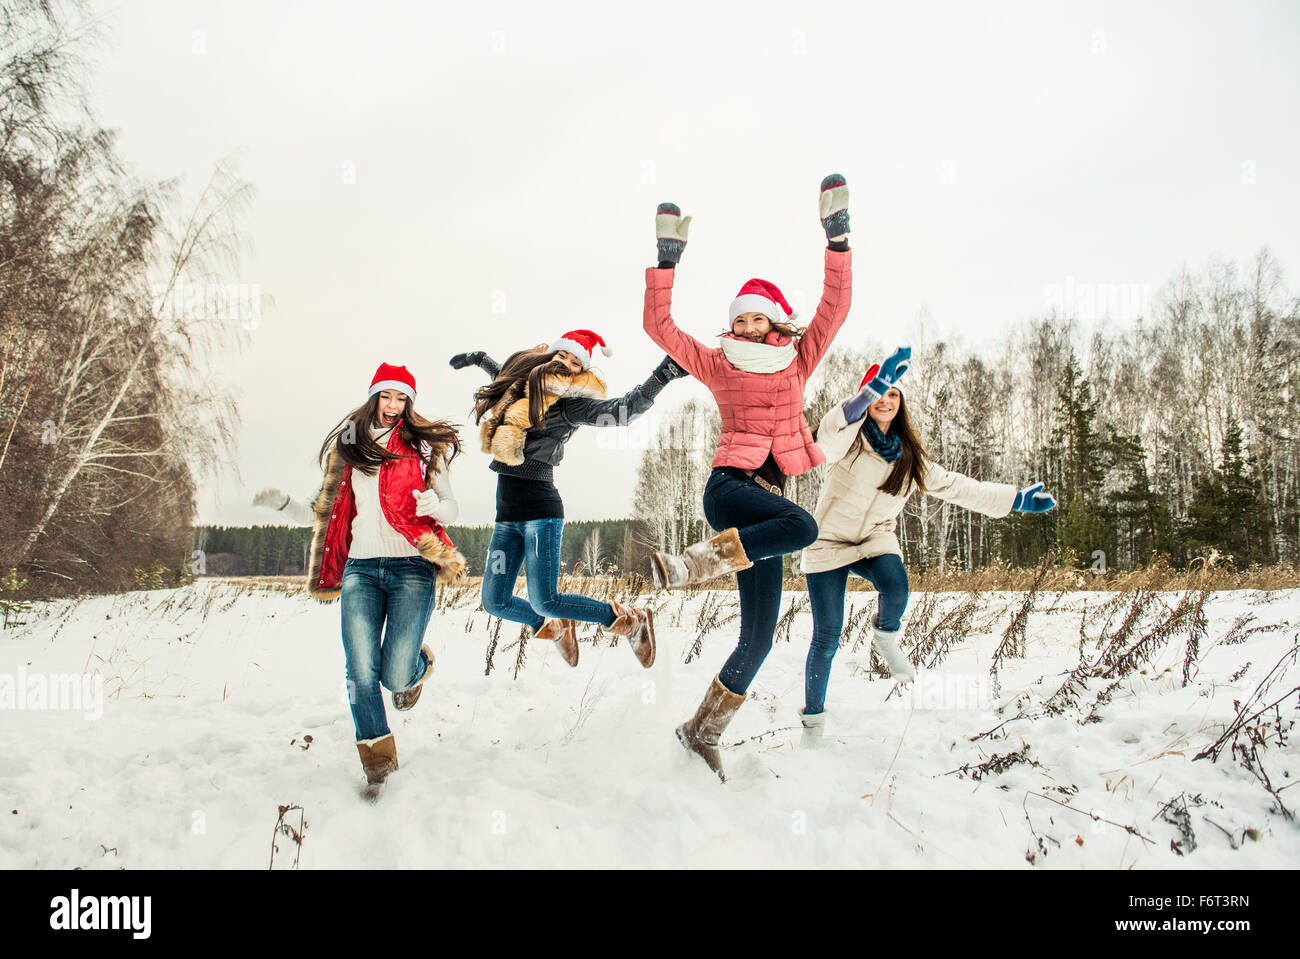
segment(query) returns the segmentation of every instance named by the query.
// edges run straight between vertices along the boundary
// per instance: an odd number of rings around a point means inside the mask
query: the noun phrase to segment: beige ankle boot
[[[578,663],[579,653],[574,621],[566,619],[547,619],[534,635],[536,639],[550,640],[555,642],[565,662],[571,667],[575,667]]]
[[[398,768],[395,740],[391,733],[385,736],[356,742],[362,764],[366,774],[368,784],[372,786],[382,785],[390,773]]]
[[[702,757],[719,778],[725,781],[718,748],[721,735],[745,699],[744,695],[731,692],[715,676],[694,716],[675,730],[681,743]]]
[[[652,611],[649,607],[637,608],[630,608],[616,602],[611,602],[617,620],[609,628],[612,633],[626,637],[633,652],[642,667],[649,668],[655,661],[656,649]]]
[[[656,551],[652,555],[652,573],[657,588],[678,588],[688,585],[706,582],[720,576],[746,569],[753,565],[745,553],[736,528],[729,528],[709,539],[687,547],[681,556]]]

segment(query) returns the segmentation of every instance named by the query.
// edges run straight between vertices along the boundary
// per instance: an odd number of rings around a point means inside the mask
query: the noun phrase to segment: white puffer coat
[[[890,495],[878,489],[893,468],[864,440],[861,453],[850,450],[863,422],[846,423],[841,402],[834,405],[821,420],[816,442],[827,455],[828,469],[814,514],[819,527],[819,538],[802,552],[801,566],[803,573],[832,571],[865,558],[893,553],[902,556],[895,523],[912,491],[905,489],[902,495]],[[1017,490],[1016,486],[978,481],[930,462],[924,476],[926,494],[993,517],[1004,517],[1010,512]]]

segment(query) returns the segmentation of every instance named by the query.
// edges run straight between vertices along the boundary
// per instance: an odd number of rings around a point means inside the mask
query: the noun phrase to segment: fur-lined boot
[[[414,706],[419,699],[423,685],[434,669],[434,656],[428,645],[422,645],[421,650],[427,662],[427,668],[416,684],[406,690],[393,692],[392,697],[394,708],[399,711],[408,710]]]
[[[547,619],[534,635],[537,639],[554,641],[564,660],[570,667],[576,667],[579,657],[579,651],[574,621],[567,619]]]
[[[733,527],[719,533],[710,539],[688,546],[681,556],[656,551],[652,555],[652,572],[656,587],[671,589],[704,582],[731,573],[746,569],[753,565],[746,555],[737,530]]]
[[[382,787],[390,773],[398,768],[397,755],[394,736],[390,733],[384,736],[357,742],[357,747],[371,793],[376,792],[378,787]]]
[[[630,608],[613,601],[612,606],[617,618],[609,629],[614,634],[626,637],[633,652],[641,666],[645,668],[651,667],[655,661],[656,649],[652,611],[649,607],[637,608]]]
[[[676,734],[684,746],[700,755],[721,780],[725,781],[719,750],[720,736],[744,701],[746,696],[729,691],[715,675],[694,716],[676,729]]]

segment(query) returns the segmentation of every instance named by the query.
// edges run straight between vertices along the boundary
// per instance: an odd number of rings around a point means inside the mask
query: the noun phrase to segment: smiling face
[[[558,350],[554,356],[554,360],[562,364],[568,369],[570,373],[576,374],[582,372],[583,369],[581,359],[571,352],[564,350]]]
[[[406,405],[407,395],[401,391],[386,389],[378,393],[378,402],[376,413],[379,423],[385,429],[392,427],[403,414]]]
[[[883,432],[888,432],[889,427],[897,414],[902,400],[901,393],[897,388],[890,387],[883,396],[868,407],[868,413],[872,419]]]
[[[766,315],[756,312],[746,312],[738,315],[732,322],[732,331],[734,335],[755,342],[761,342],[772,329],[772,323]]]

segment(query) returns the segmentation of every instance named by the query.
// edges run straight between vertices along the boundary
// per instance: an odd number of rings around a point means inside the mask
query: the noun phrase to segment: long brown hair
[[[331,449],[336,450],[345,462],[372,477],[385,461],[404,458],[402,454],[388,452],[385,443],[377,442],[370,434],[370,426],[379,424],[378,407],[380,394],[376,393],[362,406],[351,412],[328,434],[321,447],[320,460],[323,467]],[[410,395],[404,397],[399,434],[404,441],[419,452],[425,442],[431,447],[430,467],[440,457],[444,459],[444,468],[462,450],[456,426],[445,421],[430,421],[414,411]]]
[[[909,496],[912,491],[925,492],[924,474],[928,461],[928,456],[916,432],[910,423],[904,399],[900,391],[897,411],[890,425],[890,433],[896,433],[900,439],[901,455],[894,461],[892,469],[878,489],[890,495],[900,495],[905,488]],[[854,461],[866,449],[868,442],[860,428],[850,449],[856,450]],[[870,417],[869,410],[865,416]]]
[[[558,350],[551,350],[546,344],[515,352],[506,359],[495,379],[475,392],[473,414],[476,425],[512,389],[521,397],[526,382],[529,401],[529,426],[539,426],[543,418],[543,402],[544,390],[542,380],[550,375],[567,377],[573,375],[566,365],[554,359]]]

